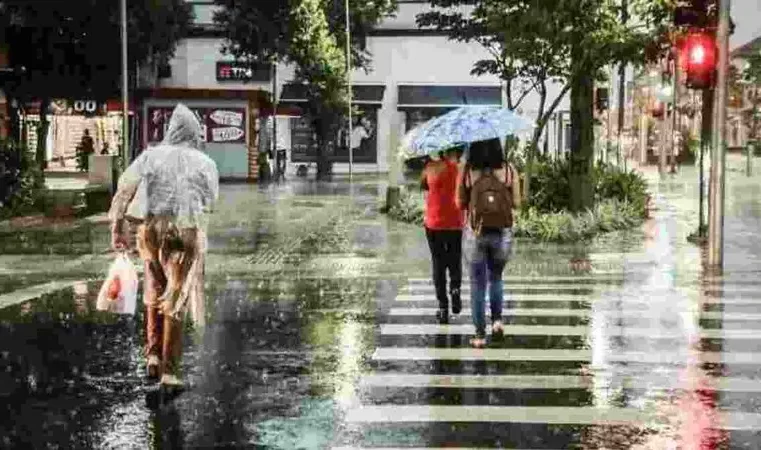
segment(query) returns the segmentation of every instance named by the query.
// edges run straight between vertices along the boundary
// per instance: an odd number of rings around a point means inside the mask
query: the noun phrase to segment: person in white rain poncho
[[[147,343],[146,349],[148,377],[155,379],[160,378],[161,387],[177,388],[182,386],[179,374],[182,346],[183,318],[189,310],[196,325],[203,325],[204,315],[203,274],[208,216],[218,199],[219,175],[214,161],[200,150],[203,141],[201,125],[189,109],[181,104],[174,109],[165,138],[161,144],[145,151],[130,165],[120,179],[109,214],[112,225],[112,246],[119,251],[127,248],[127,220],[138,222],[137,249],[145,264],[144,299],[146,310]]]

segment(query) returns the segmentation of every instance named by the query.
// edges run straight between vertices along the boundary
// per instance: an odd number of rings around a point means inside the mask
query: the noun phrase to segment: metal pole
[[[277,92],[278,74],[277,59],[273,63],[272,99],[273,106],[272,119],[272,140],[271,144],[272,150],[272,157],[273,161],[276,165],[274,171],[271,172],[275,174],[276,181],[279,182],[280,171],[278,155],[277,154],[278,149],[277,146],[277,121],[278,99]]]
[[[129,146],[129,117],[128,94],[128,68],[127,45],[128,41],[127,32],[127,0],[121,0],[121,15],[122,47],[121,51],[122,55],[122,111],[123,115],[122,132],[122,167],[125,168],[130,162],[128,158]]]
[[[659,172],[662,176],[665,173],[667,162],[668,131],[668,104],[665,102],[663,102],[663,116],[660,120],[660,142],[659,165]]]
[[[667,136],[668,132],[667,127],[669,106],[666,100],[662,101],[663,107],[663,114],[660,120],[660,138],[659,161],[659,174],[664,175],[667,162]],[[665,66],[662,60],[660,70],[662,71],[661,80],[661,84],[658,89],[663,89],[665,78],[663,74]],[[662,97],[662,92],[658,92],[659,102]]]
[[[724,200],[725,190],[724,169],[726,152],[724,143],[726,130],[725,125],[726,120],[728,60],[729,27],[731,0],[720,0],[719,24],[717,36],[717,44],[719,52],[718,65],[718,78],[716,94],[716,107],[714,123],[713,146],[711,174],[711,197],[712,205],[709,220],[709,241],[708,264],[718,268],[723,267],[724,221]]]
[[[712,128],[714,93],[713,89],[707,89],[702,92],[701,133],[699,185],[700,189],[699,198],[700,203],[699,208],[699,236],[705,237],[705,210],[704,206],[705,200],[705,174],[704,155],[711,150]],[[710,204],[708,209],[710,210]]]
[[[671,155],[672,173],[676,173],[676,158],[678,147],[677,143],[678,123],[677,118],[679,114],[678,106],[680,97],[679,98],[680,75],[678,60],[675,56],[674,63],[673,92],[673,106],[671,130]]]
[[[626,68],[626,64],[622,63],[619,67],[619,83],[618,102],[619,106],[618,117],[617,150],[618,159],[620,160],[622,156],[622,134],[625,117],[624,111],[625,103],[625,86],[626,76],[625,72]],[[622,12],[621,10],[622,18],[622,24],[626,25],[628,20],[628,0],[622,0]],[[623,154],[624,170],[626,170],[626,155]]]
[[[353,151],[351,139],[353,123],[352,110],[352,104],[353,96],[351,70],[352,70],[351,53],[351,40],[350,17],[349,0],[345,0],[346,32],[346,48],[347,70],[347,78],[349,101],[347,137],[349,153],[349,167],[350,181],[353,177]]]

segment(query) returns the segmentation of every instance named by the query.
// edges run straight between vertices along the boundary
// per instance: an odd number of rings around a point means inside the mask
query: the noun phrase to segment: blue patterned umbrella
[[[431,120],[410,131],[403,141],[403,156],[409,158],[429,155],[456,146],[489,139],[503,139],[507,136],[532,129],[535,125],[532,121],[505,108],[494,106],[470,106],[459,108]]]

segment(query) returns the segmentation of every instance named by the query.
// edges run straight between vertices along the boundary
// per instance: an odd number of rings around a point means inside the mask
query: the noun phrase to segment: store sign
[[[56,100],[51,103],[51,111],[55,114],[83,115],[88,116],[105,114],[107,111],[107,103],[100,103],[91,99],[80,99],[73,101],[62,100]]]
[[[271,72],[271,67],[267,65],[261,65],[252,67],[240,63],[219,61],[216,64],[216,77],[217,81],[251,81],[266,82],[270,80]]]
[[[190,109],[195,115],[202,127],[202,135],[206,143],[246,143],[246,108],[225,108],[191,107]],[[148,143],[154,143],[161,142],[165,136],[174,107],[149,107],[148,112]]]

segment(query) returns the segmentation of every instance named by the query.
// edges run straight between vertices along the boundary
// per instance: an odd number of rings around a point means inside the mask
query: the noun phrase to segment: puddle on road
[[[207,293],[208,311],[214,311],[203,334],[197,336],[190,327],[186,330],[184,365],[193,389],[174,402],[176,419],[169,411],[152,412],[144,405],[149,386],[142,380],[143,319],[141,307],[135,317],[118,316],[94,310],[99,282],[87,283],[0,310],[0,394],[4,399],[1,446],[27,446],[96,447],[121,442],[149,449],[152,440],[172,429],[178,439],[190,446],[252,443],[258,439],[250,425],[294,411],[304,402],[321,399],[339,402],[352,398],[355,383],[374,342],[375,281],[351,282],[321,279],[273,280],[262,279],[228,280],[211,277]]]

